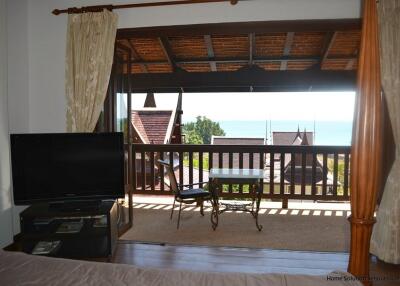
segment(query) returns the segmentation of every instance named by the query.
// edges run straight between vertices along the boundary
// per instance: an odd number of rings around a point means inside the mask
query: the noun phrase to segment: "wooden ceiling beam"
[[[116,42],[115,47],[115,49],[120,50],[126,53],[130,53],[131,52],[130,48],[125,45],[121,44],[120,42]]]
[[[209,64],[210,62],[230,64],[239,63],[247,64],[249,61],[249,59],[245,57],[228,57],[226,58],[215,58],[211,59],[207,58],[200,58],[179,60],[175,60],[175,64],[179,65],[180,64]],[[280,56],[276,57],[253,57],[253,64],[259,63],[278,62],[286,61],[297,62],[319,62],[321,58],[318,56],[309,56],[301,57],[295,56],[297,57],[289,56]],[[349,60],[356,59],[356,56],[352,55],[338,55],[334,57],[328,57],[329,60]],[[142,62],[134,61],[133,64],[144,64],[148,65],[157,64],[169,64],[169,61],[148,61]]]
[[[284,56],[288,56],[290,55],[293,42],[295,33],[293,32],[288,32],[286,36],[285,44],[283,54]],[[283,60],[281,63],[280,70],[285,70],[287,69],[287,65],[288,61],[287,60]]]
[[[207,50],[208,57],[209,59],[209,63],[211,70],[211,71],[216,72],[217,70],[217,66],[215,61],[213,60],[215,56],[213,47],[212,40],[210,35],[204,35],[204,39]]]
[[[172,72],[175,72],[177,68],[177,66],[174,59],[173,54],[168,37],[163,36],[158,38],[160,45],[165,55],[169,65],[171,66]]]
[[[356,61],[355,59],[350,59],[347,64],[345,68],[345,70],[352,70],[354,65]]]
[[[142,61],[142,60],[141,56],[140,56],[132,43],[130,39],[126,39],[126,40],[128,44],[130,49],[131,49],[132,55],[136,61]],[[143,63],[139,65],[144,73],[148,73],[148,70],[146,64]]]
[[[355,50],[353,54],[354,56],[354,58],[349,60],[345,68],[345,70],[350,70],[354,69],[354,65],[356,64],[358,57],[358,53],[359,53],[358,49],[356,50]]]
[[[120,41],[125,41],[121,43],[125,43],[124,42],[127,44],[123,46],[127,46],[129,48],[134,59],[138,61],[142,59],[141,58],[138,54],[136,50],[133,45],[129,39],[125,39]]]
[[[121,43],[116,42],[115,45],[114,50],[115,48],[115,52],[114,54],[116,58],[114,58],[114,63],[125,64],[130,64],[132,63],[132,59],[130,58],[131,54],[131,52],[129,48],[124,45],[119,44]],[[128,59],[129,60],[120,60],[123,59],[123,56],[121,57],[117,55],[116,51],[122,51],[123,55],[127,55]]]
[[[253,91],[303,91],[354,90],[356,83],[356,71],[326,71],[316,70],[294,71],[267,71],[255,68],[251,68],[246,70],[241,70],[234,72],[167,73],[153,73],[129,75],[131,81],[134,88],[135,92],[144,92],[150,91],[154,92],[179,91],[182,87],[186,92],[203,91],[248,91],[250,87],[253,87]]]
[[[335,41],[337,34],[337,32],[328,32],[325,38],[323,50],[320,62],[320,67],[321,69],[323,65],[326,60],[328,59],[329,53]]]
[[[116,60],[113,61],[115,62],[123,62],[124,60],[123,59],[119,53],[116,52],[115,51],[114,56]],[[117,52],[117,49],[116,50]]]
[[[361,19],[318,19],[316,20],[299,20],[247,22],[225,23],[199,24],[189,25],[162,26],[118,29],[117,34],[117,39],[126,38],[152,38],[176,36],[233,35],[243,34],[247,35],[251,33],[260,34],[283,32],[331,32],[338,31],[361,30]]]

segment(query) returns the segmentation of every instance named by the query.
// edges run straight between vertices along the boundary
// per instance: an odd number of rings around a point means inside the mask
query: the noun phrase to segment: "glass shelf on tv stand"
[[[63,211],[67,212],[76,211],[93,211],[98,210],[103,201],[99,200],[72,200],[68,201],[69,200],[65,201],[49,202],[49,207],[50,209],[54,209],[58,211]]]

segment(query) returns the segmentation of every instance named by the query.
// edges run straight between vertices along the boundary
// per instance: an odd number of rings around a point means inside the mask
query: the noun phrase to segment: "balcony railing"
[[[282,200],[285,208],[288,199],[344,201],[349,200],[350,146],[288,146],[266,145],[167,145],[145,144],[133,144],[132,149],[133,164],[132,169],[132,176],[133,193],[139,194],[160,195],[170,194],[169,181],[165,174],[163,167],[157,163],[157,159],[167,159],[173,164],[178,182],[182,184],[208,181],[208,171],[212,168],[258,168],[264,170],[264,179],[260,182],[263,186],[263,198]],[[250,198],[247,185],[225,185],[221,196],[228,198]],[[200,186],[206,188],[209,184],[205,183]]]

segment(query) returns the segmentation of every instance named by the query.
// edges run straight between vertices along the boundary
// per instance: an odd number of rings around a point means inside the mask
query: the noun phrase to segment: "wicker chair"
[[[174,193],[174,199],[173,206],[171,212],[170,219],[172,219],[175,206],[175,202],[179,202],[179,211],[177,225],[177,229],[179,229],[180,221],[180,217],[182,209],[182,204],[188,204],[197,203],[200,207],[200,212],[202,216],[204,216],[203,207],[203,202],[209,200],[210,202],[212,198],[211,193],[201,188],[192,188],[193,186],[201,184],[206,182],[201,182],[193,184],[183,185],[178,184],[172,167],[170,163],[166,161],[162,160],[158,160],[159,163],[164,166],[169,178],[171,191]]]

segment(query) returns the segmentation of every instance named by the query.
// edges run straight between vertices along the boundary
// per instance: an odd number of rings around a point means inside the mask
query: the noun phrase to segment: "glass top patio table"
[[[215,230],[218,225],[218,216],[227,210],[236,210],[245,211],[251,213],[255,220],[258,231],[261,231],[262,227],[258,222],[258,215],[261,198],[263,187],[261,181],[264,177],[264,170],[260,169],[245,169],[223,168],[212,168],[209,173],[210,185],[210,189],[212,193],[213,201],[213,208],[211,216],[212,227]],[[220,204],[226,208],[220,210],[219,193],[222,188],[222,184],[250,184],[252,189],[253,198],[251,203],[222,203]]]
[[[260,169],[242,169],[220,168],[213,168],[210,170],[209,177],[211,179],[240,179],[238,180],[244,179],[248,179],[252,180],[257,179],[263,179],[264,174],[264,170]]]

